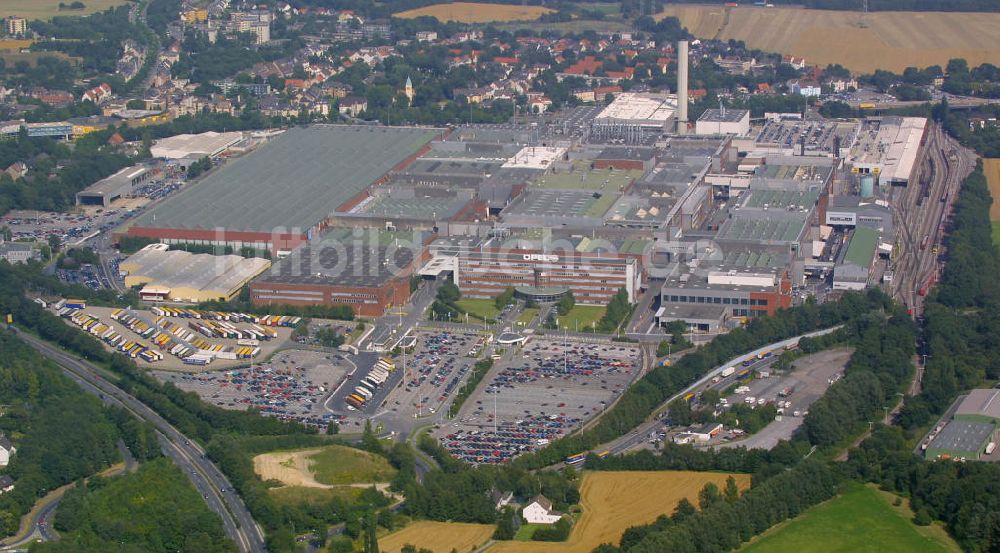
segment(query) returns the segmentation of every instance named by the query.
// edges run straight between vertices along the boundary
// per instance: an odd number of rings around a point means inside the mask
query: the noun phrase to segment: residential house
[[[112,90],[109,84],[103,83],[87,91],[81,96],[81,101],[90,101],[95,104],[99,104],[110,98],[112,94]]]
[[[796,81],[798,80],[788,82],[789,90],[794,94],[799,94],[808,97],[819,97],[822,92],[821,86],[817,82],[811,81]]]
[[[554,510],[551,501],[541,495],[537,495],[522,509],[522,516],[528,523],[535,524],[554,524],[562,518],[564,514]]]
[[[433,42],[437,40],[438,36],[437,31],[418,31],[416,34],[416,40],[419,42]]]
[[[10,440],[5,436],[0,436],[0,466],[6,466],[9,464],[11,457],[17,452],[16,448]],[[1,243],[0,246],[4,246]]]
[[[491,494],[491,499],[498,511],[510,504],[513,498],[513,493],[509,491],[505,492],[502,492],[498,490],[494,490]]]
[[[0,494],[9,492],[14,489],[15,482],[13,478],[9,475],[2,475],[0,478]]]
[[[367,110],[367,98],[360,96],[348,96],[340,100],[338,107],[339,113],[348,115],[352,117],[356,117],[363,111]]]
[[[5,171],[11,178],[15,180],[23,177],[27,174],[28,170],[28,166],[22,161],[17,161],[8,167]]]

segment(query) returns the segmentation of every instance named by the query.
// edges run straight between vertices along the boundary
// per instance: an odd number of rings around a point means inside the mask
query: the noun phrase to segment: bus
[[[565,461],[565,464],[573,466],[578,465],[584,462],[586,455],[585,453],[579,453],[574,455],[568,456]]]

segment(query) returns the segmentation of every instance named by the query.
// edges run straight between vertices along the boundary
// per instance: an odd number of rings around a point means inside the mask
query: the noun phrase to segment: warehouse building
[[[645,172],[652,169],[656,162],[656,152],[655,148],[633,147],[607,147],[599,153],[592,163],[592,168],[597,169],[632,170]]]
[[[857,227],[851,235],[849,244],[846,248],[842,248],[834,269],[833,286],[834,290],[862,290],[867,287],[871,278],[871,272],[879,244],[879,233],[875,230],[865,227]]]
[[[352,231],[348,229],[334,229],[318,240],[302,245],[250,285],[251,301],[257,305],[285,304],[296,305],[350,306],[358,316],[373,317],[382,316],[393,306],[403,305],[408,301],[410,293],[410,278],[417,264],[424,260],[423,236],[418,234],[402,239],[391,233]]]
[[[100,206],[106,208],[110,206],[114,201],[131,195],[135,188],[148,181],[160,173],[158,168],[144,165],[138,165],[124,168],[112,175],[95,183],[76,194],[76,205]]]
[[[1000,422],[1000,389],[972,389],[969,394],[958,399],[950,420],[940,423],[930,432],[921,445],[928,459],[956,459],[997,461],[1000,455],[993,452],[997,439],[997,427]]]
[[[159,158],[171,160],[198,159],[205,157],[217,157],[231,147],[243,140],[243,134],[239,132],[220,132],[209,131],[201,134],[182,134],[157,140],[151,149],[151,155],[155,158]]]
[[[721,135],[730,134],[738,136],[747,136],[750,131],[750,110],[728,109],[707,109],[696,122],[695,135]]]
[[[143,214],[128,231],[129,235],[155,238],[168,243],[186,242],[272,250],[284,254],[305,243],[324,228],[327,217],[339,210],[347,211],[368,196],[367,188],[388,181],[387,173],[400,170],[429,149],[428,143],[442,133],[439,129],[328,125],[292,128],[246,155],[232,161]]]
[[[678,105],[676,96],[650,93],[621,93],[591,121],[591,137],[597,141],[608,140],[621,140],[630,144],[640,144],[661,136],[666,129],[673,127],[674,116]]]
[[[268,269],[271,264],[270,260],[229,255],[194,254],[179,250],[169,250],[168,244],[150,244],[121,262],[119,269],[125,273],[126,287],[144,286],[140,293],[143,299],[155,301],[168,300],[190,302],[227,301],[238,295],[242,288],[255,277]]]

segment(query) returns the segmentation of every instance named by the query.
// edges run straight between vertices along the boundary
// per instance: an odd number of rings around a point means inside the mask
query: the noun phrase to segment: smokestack
[[[678,103],[677,118],[677,132],[681,133],[685,132],[688,120],[688,45],[688,41],[684,40],[680,40],[677,44],[677,99]]]

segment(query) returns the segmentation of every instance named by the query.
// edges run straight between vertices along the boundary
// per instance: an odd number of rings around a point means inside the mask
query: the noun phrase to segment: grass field
[[[727,8],[719,6],[670,6],[658,16],[676,16],[696,37],[743,40],[749,47],[805,57],[808,64],[822,65],[839,63],[854,71],[871,72],[879,68],[900,72],[908,66],[924,67],[935,64],[945,66],[950,58],[964,58],[973,66],[986,62],[1000,65],[1000,13],[902,12],[876,12],[865,15],[857,12],[816,10],[796,8],[765,8],[748,7]]]
[[[544,526],[549,526],[547,525],[532,523],[522,523],[515,535],[514,540],[517,541],[530,541],[535,531]]]
[[[462,553],[467,553],[475,547],[486,543],[491,537],[494,531],[494,525],[421,521],[412,524],[401,530],[379,539],[379,551],[386,553],[399,553],[403,546],[410,544],[420,548],[428,549],[436,553],[448,553],[454,549]]]
[[[336,496],[348,501],[353,501],[363,492],[363,488],[355,487],[319,488],[300,486],[285,486],[269,490],[271,495],[280,504],[295,505],[305,503],[311,505],[322,505],[327,503]]]
[[[501,311],[497,309],[493,299],[460,299],[455,303],[459,308],[466,312],[471,316],[492,321]]]
[[[603,543],[618,543],[623,532],[629,527],[653,522],[658,515],[671,513],[680,499],[686,497],[696,502],[698,492],[709,481],[723,488],[728,474],[717,473],[674,471],[651,472],[586,472],[581,486],[581,503],[583,514],[574,527],[568,541],[559,543],[525,542],[500,542],[490,549],[490,553],[565,553],[588,552]],[[750,475],[733,475],[741,489],[749,487]]]
[[[591,331],[596,323],[602,318],[606,311],[605,306],[583,305],[577,304],[564,316],[558,316],[558,322],[561,330],[564,327],[572,331]]]
[[[769,531],[743,549],[742,553],[764,553],[794,551],[809,551],[813,553],[866,552],[878,553],[935,552],[958,552],[961,548],[947,536],[942,526],[918,527],[910,522],[911,512],[905,504],[898,507],[891,505],[895,496],[861,484],[851,484],[844,494],[810,509],[803,515]]]
[[[383,457],[345,446],[332,445],[320,448],[274,452],[258,455],[253,460],[255,472],[264,480],[277,480],[287,486],[313,488],[327,488],[354,484],[363,485],[375,482],[388,482],[396,472]]]
[[[21,61],[25,61],[32,67],[37,66],[38,59],[44,57],[51,57],[60,58],[71,62],[75,64],[79,62],[80,58],[69,56],[62,52],[45,51],[37,52],[29,52],[23,53],[13,50],[0,53],[0,59],[3,59],[7,66],[10,67]]]
[[[85,15],[104,10],[110,7],[126,3],[125,0],[84,0],[85,9],[79,10],[59,10],[58,6],[60,2],[68,4],[72,2],[65,0],[3,0],[0,4],[0,17],[18,16],[30,19],[49,19],[56,15]]]
[[[441,21],[455,21],[465,23],[475,23],[515,21],[529,21],[537,19],[542,15],[554,11],[547,8],[536,6],[521,6],[517,5],[459,2],[443,4],[436,4],[392,14],[396,17],[405,18],[414,18],[422,16],[432,16]]]
[[[539,308],[525,308],[519,316],[517,322],[524,325],[528,325],[531,321],[539,312]]]

